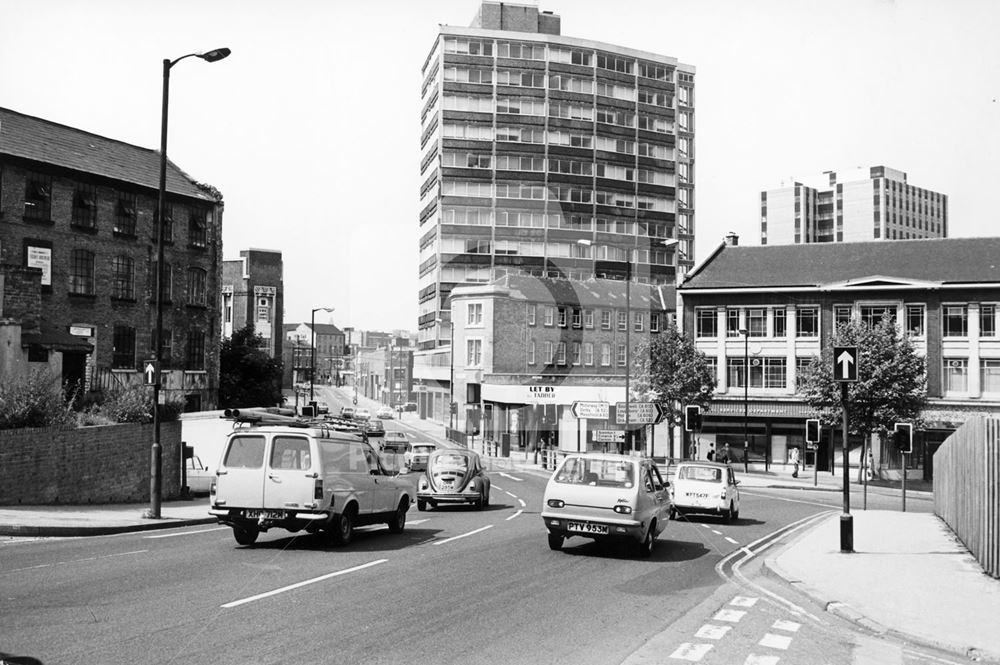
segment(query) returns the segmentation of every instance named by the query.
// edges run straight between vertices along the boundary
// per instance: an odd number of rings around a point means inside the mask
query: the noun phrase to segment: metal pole
[[[748,327],[744,332],[745,343],[744,366],[744,420],[743,424],[744,444],[744,459],[745,473],[749,472],[748,465],[748,397],[749,375],[748,344],[749,330]]]
[[[902,512],[906,512],[906,487],[907,465],[907,453],[901,453],[902,465]],[[911,447],[912,445],[912,430],[911,432]]]
[[[842,447],[843,495],[843,513],[841,517],[840,544],[842,552],[853,552],[853,519],[850,513],[849,477],[848,444],[848,383],[844,380],[841,385],[842,419]]]
[[[157,259],[155,281],[155,291],[156,318],[154,337],[155,375],[153,381],[153,409],[154,441],[151,449],[150,470],[150,507],[149,516],[154,519],[161,518],[162,484],[162,459],[160,402],[163,323],[163,304],[162,300],[163,280],[164,246],[163,235],[165,203],[167,152],[167,139],[170,60],[164,58],[161,116],[161,136],[158,193],[156,243]]]
[[[630,332],[632,324],[631,317],[631,309],[630,298],[632,274],[632,251],[630,248],[627,252],[626,283],[626,297],[625,368],[625,448],[631,453],[633,449],[632,436],[630,425],[630,360],[631,356],[630,343]]]
[[[453,321],[449,321],[450,331],[450,367],[449,390],[449,425],[450,429],[454,429],[455,425],[454,420],[456,415],[453,410],[454,398],[454,368],[455,364],[454,335],[454,325]]]
[[[315,378],[314,373],[315,375],[315,321],[314,323],[316,309],[312,309],[311,314],[311,354],[310,377],[310,405],[313,405],[314,395],[314,391],[313,386]]]

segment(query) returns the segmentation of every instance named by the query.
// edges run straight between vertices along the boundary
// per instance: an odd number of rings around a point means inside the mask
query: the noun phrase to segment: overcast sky
[[[158,148],[163,60],[223,46],[233,49],[230,58],[210,65],[192,57],[171,69],[169,157],[196,180],[216,185],[225,196],[224,257],[231,260],[246,248],[277,249],[284,255],[285,322],[307,321],[313,307],[335,307],[331,323],[368,329],[416,328],[418,246],[420,69],[441,24],[468,26],[479,6],[478,0],[267,0],[0,0],[0,106],[148,148]],[[538,7],[562,16],[562,34],[650,51],[696,66],[696,260],[702,260],[733,230],[744,244],[759,244],[759,192],[823,172],[882,164],[905,171],[910,183],[949,195],[950,236],[999,235],[995,212],[1000,178],[1000,3],[993,0],[767,0],[539,0]]]

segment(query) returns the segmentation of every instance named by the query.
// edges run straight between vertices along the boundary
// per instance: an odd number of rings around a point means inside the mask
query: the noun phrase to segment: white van
[[[350,543],[355,526],[387,522],[391,533],[402,532],[414,492],[412,484],[383,466],[378,455],[358,434],[316,424],[240,426],[228,436],[210,496],[210,513],[232,528],[237,542],[243,545],[253,544],[260,533],[271,528],[310,532],[327,531],[340,544]]]

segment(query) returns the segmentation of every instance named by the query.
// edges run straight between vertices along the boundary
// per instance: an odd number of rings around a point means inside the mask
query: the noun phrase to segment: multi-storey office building
[[[273,358],[282,358],[283,322],[283,265],[281,252],[276,250],[250,249],[240,251],[240,260],[223,261],[222,294],[222,337],[231,337],[233,332],[249,325],[261,336],[267,345],[266,350]]]
[[[458,286],[452,293],[450,303],[454,333],[454,366],[443,368],[453,381],[446,385],[429,379],[416,385],[419,413],[450,424],[460,432],[471,433],[478,427],[481,435],[498,442],[509,436],[511,446],[533,448],[542,440],[565,450],[603,449],[612,439],[601,440],[597,432],[624,432],[624,426],[616,422],[615,404],[625,401],[626,339],[634,352],[643,340],[674,324],[675,290],[673,285],[634,284],[627,290],[625,281],[600,279],[576,280],[539,278],[523,275],[508,275],[486,284]],[[577,401],[604,404],[609,417],[581,422],[572,411]],[[658,436],[657,454],[664,454],[667,435]],[[449,414],[449,400],[457,403],[456,414]]]
[[[85,388],[101,388],[141,381],[140,363],[153,355],[155,325],[155,287],[159,153],[6,109],[0,109],[0,263],[37,270],[40,274],[40,315],[47,323],[93,347],[93,352],[64,354],[63,379],[81,382]],[[220,313],[222,197],[215,188],[197,182],[168,162],[166,207],[163,227],[164,249],[162,386],[167,399],[184,398],[190,411],[214,407],[217,392]]]
[[[694,261],[694,69],[670,57],[594,41],[562,36],[560,17],[531,6],[486,1],[470,27],[442,26],[422,67],[420,242],[418,348],[428,350],[449,343],[447,298],[456,284],[488,282],[506,274],[527,274],[539,277],[623,278],[630,260],[638,281],[668,285]]]
[[[739,247],[734,235],[686,278],[678,290],[681,298],[683,329],[714,364],[718,383],[713,401],[704,416],[703,448],[710,442],[743,450],[744,427],[748,433],[751,460],[786,461],[788,449],[804,445],[804,419],[815,416],[796,393],[798,371],[829,345],[836,324],[853,318],[875,324],[888,313],[926,359],[929,407],[922,416],[929,427],[916,438],[916,452],[908,458],[913,469],[925,466],[938,445],[971,414],[1000,414],[1000,263],[1000,238],[923,239],[910,241]],[[899,468],[899,456],[883,445],[875,459],[884,472]],[[820,453],[820,468],[829,463],[838,432],[826,431]]]
[[[875,166],[864,170],[853,170],[847,173],[825,172],[821,180],[816,182],[795,182],[790,186],[761,192],[761,210],[760,237],[762,245],[801,243],[847,242],[948,237],[947,195],[908,184],[906,173],[883,166]]]

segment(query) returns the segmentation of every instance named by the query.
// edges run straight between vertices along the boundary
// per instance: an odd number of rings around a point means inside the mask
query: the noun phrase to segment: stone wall
[[[122,424],[73,429],[35,428],[0,430],[0,505],[30,505],[146,502],[150,500],[150,462],[154,431],[153,425]],[[177,421],[161,422],[162,468],[161,499],[177,498],[180,493],[180,465],[181,423]]]

